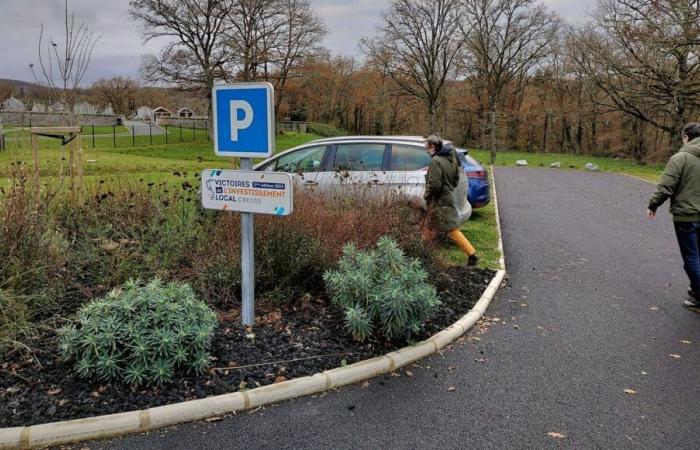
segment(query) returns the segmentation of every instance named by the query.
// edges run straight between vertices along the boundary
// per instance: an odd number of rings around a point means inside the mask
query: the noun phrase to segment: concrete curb
[[[494,178],[493,187],[493,199],[496,209],[496,218],[502,269],[498,271],[472,310],[451,326],[441,331],[424,341],[384,355],[310,376],[261,387],[255,389],[130,412],[31,426],[0,429],[0,449],[26,449],[74,443],[87,440],[101,439],[154,430],[160,428],[246,410],[349,385],[380,375],[392,372],[413,362],[430,355],[452,343],[473,326],[484,314],[506,276],[500,220]]]

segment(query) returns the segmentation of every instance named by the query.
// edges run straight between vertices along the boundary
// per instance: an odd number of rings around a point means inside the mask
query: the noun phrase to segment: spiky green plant
[[[146,284],[130,280],[120,289],[115,289],[104,298],[84,305],[78,313],[76,323],[60,329],[60,344],[64,357],[74,362],[76,371],[83,378],[95,378],[109,382],[125,382],[133,385],[162,384],[171,380],[178,371],[202,372],[207,368],[209,359],[209,347],[217,322],[214,312],[204,303],[196,299],[190,285],[174,283],[164,284],[158,278]]]
[[[339,261],[337,270],[327,271],[324,275],[325,284],[333,303],[344,310],[346,326],[356,340],[363,341],[374,334],[381,335],[387,339],[409,339],[421,330],[425,322],[440,303],[435,288],[427,282],[428,274],[422,267],[419,260],[406,257],[395,241],[387,237],[383,237],[378,241],[376,249],[361,252],[352,244],[347,244]]]

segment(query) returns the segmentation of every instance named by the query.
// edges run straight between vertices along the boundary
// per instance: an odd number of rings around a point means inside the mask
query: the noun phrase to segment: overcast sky
[[[143,45],[140,35],[139,25],[130,21],[128,17],[128,0],[69,0],[69,7],[75,11],[78,19],[87,23],[102,36],[95,50],[92,63],[84,81],[88,84],[101,77],[120,75],[138,77],[140,56],[145,53],[158,53],[158,44]],[[63,0],[0,0],[0,78],[7,78],[34,81],[27,64],[36,60],[39,30],[42,20],[52,36],[60,36],[63,5]],[[379,22],[381,12],[386,9],[390,0],[312,0],[315,10],[322,16],[330,31],[324,43],[333,52],[351,56],[358,55],[357,43],[361,37],[372,35]],[[542,0],[545,4],[570,21],[584,21],[587,11],[595,4],[595,0]]]

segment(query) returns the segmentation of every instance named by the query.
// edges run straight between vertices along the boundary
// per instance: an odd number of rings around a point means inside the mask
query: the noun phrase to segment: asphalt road
[[[124,125],[131,131],[133,128],[133,133],[137,136],[148,136],[150,133],[154,136],[159,135],[165,135],[165,130],[159,126],[155,125],[150,125],[147,123],[140,121],[124,121]]]
[[[108,442],[90,443],[91,448],[137,449],[262,448],[469,448],[488,449],[529,448],[627,448],[700,449],[700,315],[680,307],[687,284],[667,212],[652,223],[644,217],[646,201],[653,189],[651,184],[612,174],[549,170],[498,168],[496,172],[510,282],[496,298],[487,315],[495,319],[486,333],[471,332],[466,341],[411,368],[413,376],[387,377],[371,380],[368,387],[355,386],[314,398],[304,398],[211,423],[199,423]]]

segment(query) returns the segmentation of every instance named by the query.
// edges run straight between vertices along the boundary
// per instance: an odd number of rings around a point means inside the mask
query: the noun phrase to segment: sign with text
[[[213,89],[212,95],[213,103],[213,116],[214,148],[217,155],[230,157],[245,158],[265,158],[271,156],[274,152],[275,145],[274,96],[274,87],[269,83],[238,83],[217,85]]]
[[[290,215],[293,211],[293,180],[291,175],[287,173],[279,173],[248,171],[210,169],[202,171],[202,201],[204,209],[222,210],[283,216]]]

